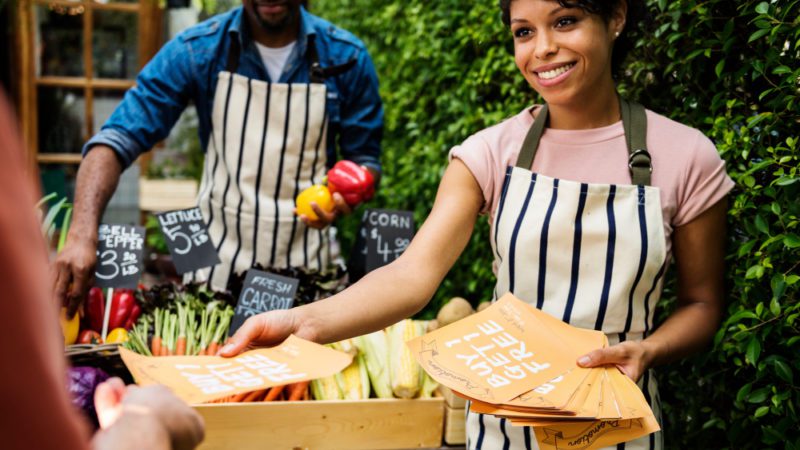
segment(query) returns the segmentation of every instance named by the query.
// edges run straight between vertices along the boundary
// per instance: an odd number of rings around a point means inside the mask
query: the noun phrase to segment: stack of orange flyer
[[[420,364],[432,378],[471,402],[469,411],[506,418],[515,426],[533,426],[540,449],[592,449],[615,445],[659,430],[659,426],[641,391],[635,383],[615,367],[583,368],[576,365],[577,358],[593,350],[609,345],[603,332],[573,327],[519,300],[511,294],[506,294],[487,309],[413,340],[407,343]]]

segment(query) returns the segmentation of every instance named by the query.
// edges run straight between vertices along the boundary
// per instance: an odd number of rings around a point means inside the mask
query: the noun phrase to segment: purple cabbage
[[[93,424],[97,427],[97,419],[94,404],[94,393],[97,386],[101,383],[109,378],[109,375],[101,369],[93,367],[83,366],[71,367],[68,372],[69,377],[68,386],[71,399],[73,404],[84,413]]]

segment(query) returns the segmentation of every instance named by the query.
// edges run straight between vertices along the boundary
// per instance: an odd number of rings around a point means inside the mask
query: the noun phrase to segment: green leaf
[[[755,391],[748,396],[748,402],[753,404],[762,403],[768,398],[769,390],[768,388],[762,388]]]
[[[755,366],[756,362],[757,362],[761,352],[761,345],[758,339],[754,335],[750,340],[747,347],[746,354],[746,360],[751,364]]]
[[[753,279],[755,278],[760,279],[763,275],[765,270],[763,266],[759,265],[754,265],[749,268],[746,273],[745,278],[748,279]]]
[[[781,207],[780,206],[777,202],[773,202],[771,205],[771,209],[774,214],[776,215],[780,215],[781,211]]]
[[[778,376],[785,381],[793,385],[793,372],[790,366],[784,362],[776,359],[775,364],[775,371]]]
[[[761,15],[767,14],[769,10],[769,6],[768,2],[765,1],[760,3],[756,6],[755,11],[759,14],[763,14]]]
[[[715,67],[715,71],[717,78],[720,78],[725,65],[725,61],[724,59],[719,61]]]
[[[786,282],[788,285],[792,285],[800,281],[800,276],[796,275],[788,275],[790,276],[786,277]]]
[[[769,28],[763,28],[765,29],[760,29],[751,34],[748,40],[748,44],[759,39],[769,33],[772,30]]]
[[[792,73],[792,70],[788,67],[783,65],[773,69],[772,73],[778,75],[786,74],[788,73]]]
[[[800,177],[788,177],[786,176],[782,177],[773,183],[779,186],[787,186],[793,184],[798,181],[800,181]]]
[[[755,225],[758,231],[759,231],[765,234],[769,235],[769,227],[766,220],[760,214],[756,216],[755,221]]]
[[[772,299],[770,303],[770,312],[775,316],[779,316],[781,313],[781,308],[780,304],[777,299]]]
[[[750,394],[752,386],[752,383],[748,383],[741,387],[737,393],[736,400],[738,402],[744,402],[747,397]]]
[[[792,233],[793,234],[788,234],[784,237],[783,242],[786,247],[792,249],[799,247],[800,247],[800,236],[797,235]]]
[[[760,406],[756,411],[754,415],[754,418],[758,418],[762,417],[768,413],[770,408],[769,406]]]

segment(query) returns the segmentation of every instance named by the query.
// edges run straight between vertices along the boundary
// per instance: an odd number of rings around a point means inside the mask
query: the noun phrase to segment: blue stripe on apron
[[[301,144],[301,150],[295,178],[295,186],[292,198],[297,198],[299,192],[299,188],[302,165],[304,157],[308,128],[311,85],[306,85],[305,111],[305,115],[303,133]],[[294,242],[294,239],[298,222],[298,216],[294,214],[289,242]],[[287,267],[292,267],[291,260],[291,250],[287,254]],[[308,260],[307,249],[304,245],[304,262]]]
[[[495,252],[499,261],[502,261],[498,246],[498,230],[506,199],[506,196],[510,182],[513,169],[513,166],[508,166],[506,172],[501,194],[498,210],[497,216],[495,220],[494,236],[495,246]]]
[[[479,426],[479,431],[478,440],[476,444],[476,450],[480,450],[482,447],[485,434],[484,414],[478,414]]]
[[[641,247],[639,264],[634,282],[630,289],[627,315],[624,330],[626,333],[630,331],[632,323],[633,306],[634,294],[643,274],[648,252],[647,220],[645,215],[644,186],[637,187],[639,197],[638,208],[638,214],[641,242]]]
[[[525,449],[527,450],[531,450],[532,448],[531,433],[531,427],[524,427],[524,439]]]
[[[226,142],[227,128],[229,105],[233,82],[233,75],[231,74],[226,95],[225,108],[223,118],[222,155],[224,156],[225,152]],[[206,225],[210,229],[214,216],[214,211],[212,202],[214,190],[209,187],[209,219]],[[217,169],[220,157],[220,152],[216,152],[211,178],[208,181],[208,186],[211,186],[214,182],[213,176],[214,177]],[[207,282],[207,286],[210,288],[214,270],[216,266],[212,266]],[[217,244],[216,248],[217,254],[221,247]],[[223,218],[223,227],[224,225],[224,216]]]
[[[223,233],[217,246],[217,253],[218,253],[226,239],[228,230],[225,211],[226,207],[227,197],[231,182],[230,170],[226,170],[226,182],[222,197],[222,204],[221,209],[222,217]],[[250,84],[250,80],[248,77],[247,92],[247,102],[245,114],[242,127],[242,134],[246,128],[248,118],[247,115],[251,93]],[[224,129],[223,134],[223,149],[222,156],[224,159],[227,154],[226,143],[226,132]],[[215,270],[217,266],[213,266],[210,271],[208,283],[210,284],[214,276]],[[227,128],[227,120],[228,106],[226,103],[225,121],[224,121],[226,130]],[[229,90],[233,83],[233,79],[231,79]],[[227,279],[224,284],[227,286]],[[223,164],[227,164],[223,160]]]
[[[652,405],[651,398],[649,390],[649,370],[646,370],[644,374],[643,386],[642,390],[648,405],[650,405],[652,410]],[[655,447],[655,433],[651,433],[649,436],[649,446],[650,450],[653,450]]]
[[[586,201],[588,186],[586,183],[581,183],[580,195],[578,207],[575,220],[575,228],[573,248],[572,268],[570,286],[566,307],[562,321],[569,323],[574,304],[578,281],[579,272],[580,256],[582,233],[582,216]]]
[[[513,293],[514,289],[515,257],[515,250],[517,238],[521,227],[522,220],[523,220],[529,205],[532,194],[536,181],[536,174],[532,173],[531,179],[526,198],[521,211],[517,218],[517,219],[510,243],[509,254],[509,272],[510,276],[509,283],[509,292]]]
[[[279,223],[279,204],[280,192],[282,183],[283,169],[288,138],[288,133],[290,117],[292,85],[287,83],[287,95],[286,112],[283,141],[277,175],[276,187],[274,196],[275,214],[274,218],[275,222],[272,238],[272,244],[270,260],[270,267],[275,265]]]
[[[327,117],[327,108],[325,108],[323,119],[315,149],[315,153],[312,168],[311,180],[312,184],[316,184],[316,168],[319,161],[320,147],[326,127]],[[306,250],[308,246],[308,237],[310,229],[309,227],[305,227],[304,234],[304,247]],[[322,271],[321,247],[318,247],[317,253],[318,269]],[[321,230],[318,230],[321,244],[322,241],[322,234]],[[304,266],[308,267],[309,265],[307,260],[304,261]],[[308,254],[307,250],[304,253]]]
[[[471,401],[466,401],[465,414],[465,424],[468,423],[470,412]],[[468,431],[467,429],[466,436],[466,449],[469,450],[471,449],[471,443],[470,436]]]
[[[237,245],[231,263],[229,271],[228,281],[234,273],[237,260],[241,250],[241,212],[244,199],[241,184],[241,171],[244,158],[245,138],[247,124],[249,112],[251,93],[251,79],[248,78],[248,91],[245,112],[241,136],[236,181],[236,187],[240,197],[238,202],[236,220],[237,220],[236,233],[236,239]]]
[[[651,295],[655,290],[659,282],[665,271],[667,264],[666,260],[662,265],[653,281],[653,283],[650,289],[647,293],[644,300],[645,315],[644,319],[645,323],[645,329],[643,335],[643,339],[647,337],[651,325],[649,319],[649,300]]]
[[[271,99],[272,83],[267,83],[267,95],[265,105],[265,116],[260,147],[258,169],[255,188],[255,215],[253,239],[251,267],[255,266],[257,258],[258,240],[258,234],[260,203],[260,196],[261,184],[265,151],[266,138],[269,122],[269,115]]]
[[[503,443],[503,450],[509,450],[510,446],[510,440],[506,431],[506,425],[507,419],[503,418],[501,419],[500,420],[500,428],[503,435],[504,440]]]
[[[610,187],[606,209],[608,222],[608,235],[606,264],[604,278],[604,283],[601,295],[597,318],[595,326],[595,330],[602,330],[604,319],[608,304],[610,288],[613,270],[615,252],[616,232],[616,225],[614,211],[614,201],[616,190],[616,185],[611,185]]]
[[[554,179],[551,199],[544,221],[541,234],[540,245],[539,270],[539,275],[537,295],[537,308],[542,310],[544,299],[545,289],[546,269],[548,242],[549,228],[553,212],[557,201],[559,179]]]

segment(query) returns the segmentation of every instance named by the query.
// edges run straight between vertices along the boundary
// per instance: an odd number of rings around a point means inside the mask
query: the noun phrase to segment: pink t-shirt
[[[718,154],[713,143],[699,131],[647,110],[647,146],[652,159],[653,172],[650,185],[660,189],[660,195],[667,249],[671,250],[671,235],[674,228],[690,222],[725,196],[735,185],[725,172],[725,164]],[[579,130],[546,129],[542,136],[532,167],[532,171],[551,177],[588,183],[631,184],[627,149],[622,121],[602,128]],[[482,189],[485,201],[482,212],[488,214],[492,224],[501,192],[506,167],[515,165],[522,143],[533,121],[532,108],[527,108],[520,113],[494,126],[481,130],[451,150],[450,157],[462,160],[470,170]]]

